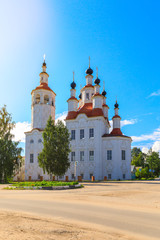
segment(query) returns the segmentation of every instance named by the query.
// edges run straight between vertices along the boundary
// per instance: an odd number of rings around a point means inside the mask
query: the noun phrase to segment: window
[[[72,174],[71,177],[73,180],[75,178],[74,174]]]
[[[84,174],[82,172],[80,175],[83,180],[84,178]]]
[[[112,150],[107,150],[107,160],[112,160]]]
[[[42,139],[40,139],[39,138],[38,143],[41,143],[42,141]]]
[[[125,179],[125,174],[123,174],[123,179]]]
[[[92,178],[93,174],[94,173],[90,173],[90,180]]]
[[[75,140],[75,130],[71,130],[71,140]]]
[[[91,128],[89,130],[89,138],[93,138],[94,136],[94,130],[95,129]]]
[[[108,174],[108,179],[111,180],[111,174]]]
[[[64,179],[64,175],[62,175],[60,176],[59,177],[60,180]]]
[[[34,141],[32,138],[30,141],[31,144],[35,142]]]
[[[122,160],[125,160],[125,150],[122,150]]]
[[[94,160],[94,151],[89,151],[89,160],[92,161]]]
[[[45,104],[49,104],[49,99],[48,95],[45,95],[44,98],[44,102]]]
[[[38,94],[36,95],[36,99],[35,103],[38,104],[40,103],[40,95]]]
[[[71,161],[75,161],[75,152],[71,152]]]
[[[80,139],[84,139],[84,129],[80,129]]]
[[[80,161],[84,161],[84,151],[80,151]]]
[[[54,106],[54,102],[52,98],[52,106]]]
[[[86,100],[89,100],[89,93],[86,93]]]
[[[30,163],[33,163],[34,161],[34,155],[32,154],[30,154]]]

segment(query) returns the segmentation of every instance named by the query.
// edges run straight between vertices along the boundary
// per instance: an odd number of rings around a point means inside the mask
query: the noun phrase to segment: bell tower
[[[32,103],[31,107],[32,111],[31,124],[32,129],[37,129],[44,130],[44,129],[46,126],[47,121],[50,115],[54,121],[55,119],[55,99],[56,95],[53,91],[48,85],[48,80],[49,76],[47,72],[46,71],[47,65],[46,67],[45,57],[42,66],[42,72],[39,74],[40,78],[40,85],[33,90],[32,90],[31,94],[32,98]]]

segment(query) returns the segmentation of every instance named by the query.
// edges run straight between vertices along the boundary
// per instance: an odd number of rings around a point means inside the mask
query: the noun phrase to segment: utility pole
[[[78,162],[76,161],[75,160],[75,164],[74,175],[74,179],[76,182],[76,172],[77,168],[76,170]]]

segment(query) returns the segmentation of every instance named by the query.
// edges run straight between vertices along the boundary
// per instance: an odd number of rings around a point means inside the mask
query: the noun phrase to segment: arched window
[[[41,143],[42,141],[42,139],[40,139],[39,138],[38,143]]]
[[[30,141],[31,144],[35,142],[34,141],[32,138]]]
[[[54,106],[54,100],[52,98],[52,106]]]
[[[35,103],[38,104],[40,103],[40,95],[38,94],[36,95],[36,99]]]
[[[50,96],[46,95],[44,97],[44,102],[45,104],[49,104],[49,97]]]

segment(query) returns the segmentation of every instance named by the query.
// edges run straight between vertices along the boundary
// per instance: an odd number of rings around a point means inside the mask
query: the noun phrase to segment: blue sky
[[[56,102],[56,113],[60,114],[67,111],[67,100],[70,94],[69,90],[72,79],[72,71],[75,70],[75,79],[77,86],[77,96],[79,95],[80,85],[85,85],[85,71],[88,66],[88,57],[91,56],[91,66],[94,71],[94,76],[96,76],[96,65],[99,69],[99,77],[101,80],[101,86],[104,80],[107,93],[107,103],[110,107],[109,116],[111,120],[114,113],[114,103],[117,95],[118,102],[120,106],[120,115],[124,121],[122,131],[125,135],[133,136],[133,140],[132,146],[149,147],[156,145],[158,150],[160,150],[160,48],[160,33],[159,29],[160,21],[160,1],[125,0],[121,1],[117,0],[63,0],[59,1],[49,0],[8,0],[4,1],[0,0],[0,27],[1,31],[0,46],[0,80],[1,84],[0,93],[0,106],[6,104],[9,112],[12,113],[13,120],[20,125],[19,131],[23,130],[24,122],[30,123],[31,119],[31,90],[39,84],[39,76],[44,52],[46,55],[47,71],[50,75],[49,80],[49,86],[57,93]]]

